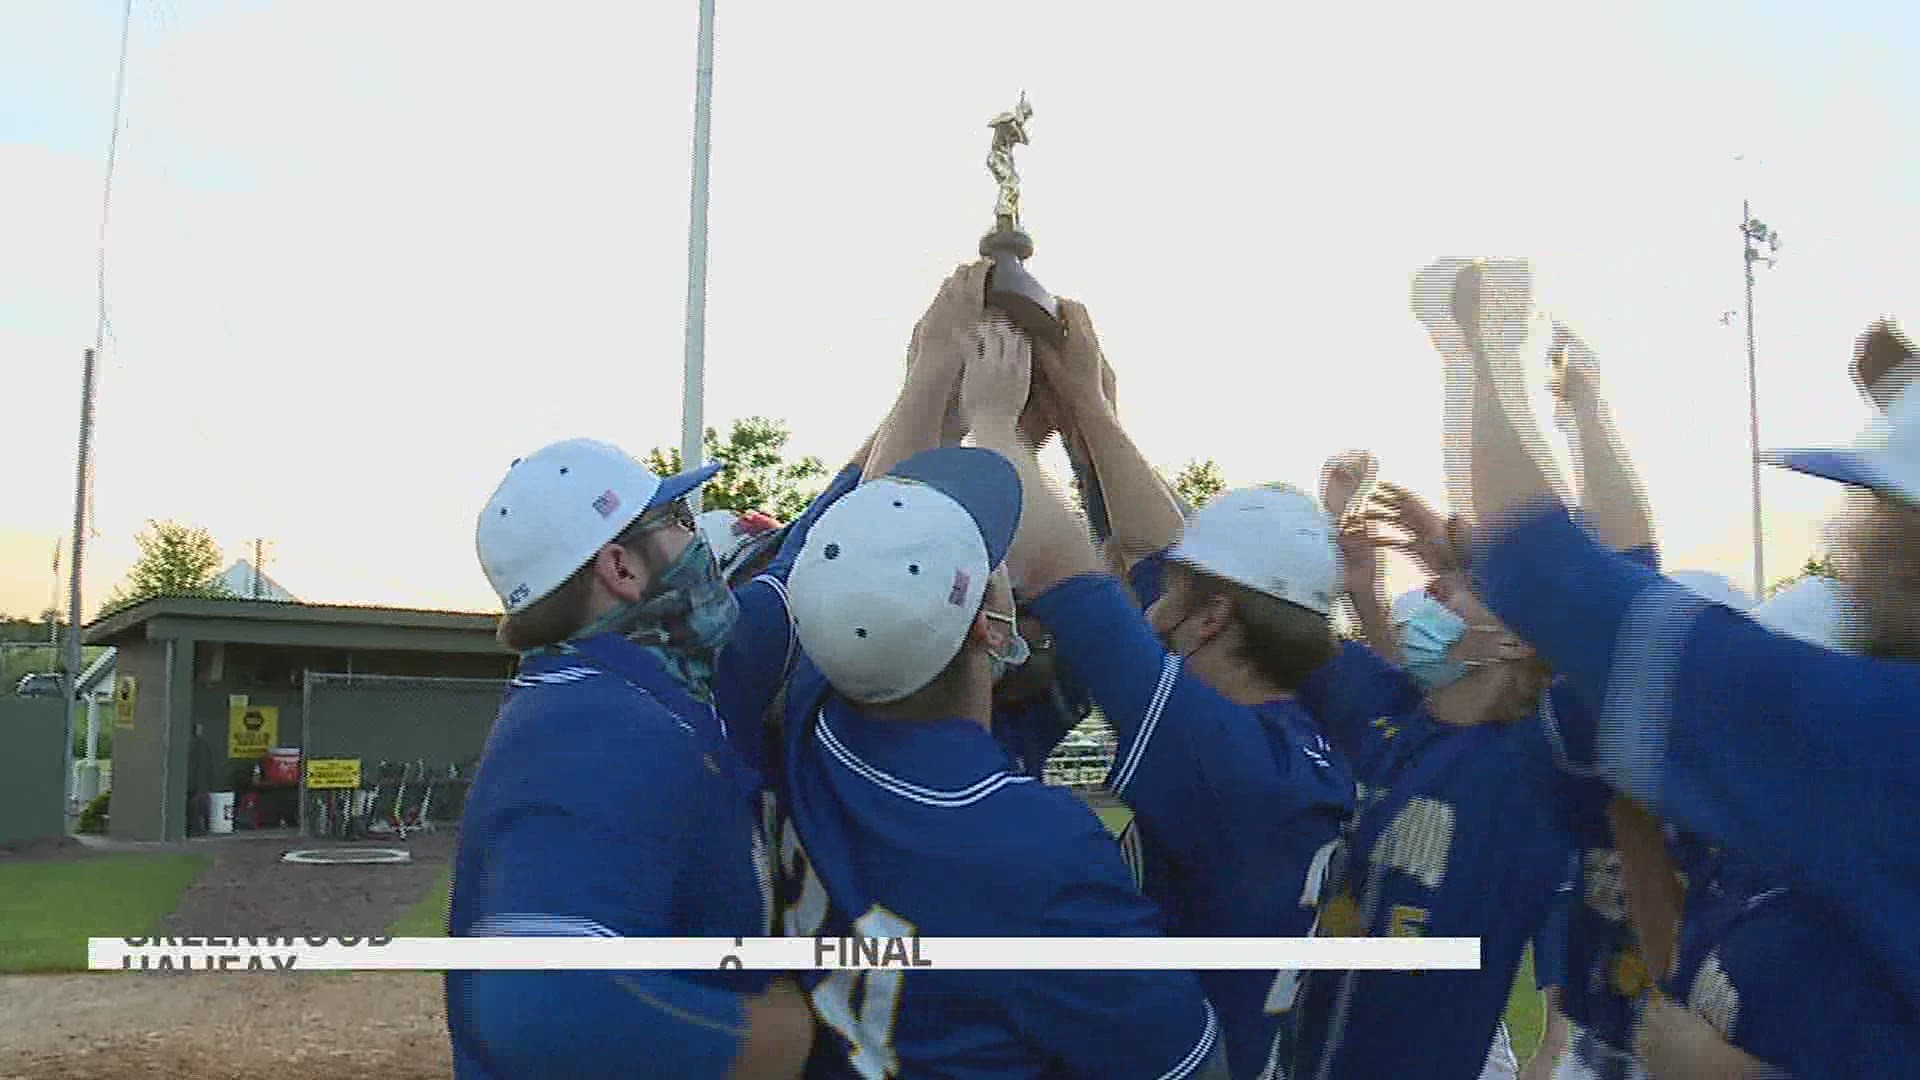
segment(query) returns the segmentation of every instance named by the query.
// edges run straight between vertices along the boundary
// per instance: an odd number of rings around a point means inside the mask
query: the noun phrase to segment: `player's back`
[[[1323,903],[1317,932],[1328,935],[1474,937],[1481,940],[1481,969],[1474,971],[1308,973],[1300,1002],[1297,1077],[1320,1078],[1425,1075],[1441,1078],[1479,1075],[1526,944],[1543,923],[1567,867],[1572,838],[1539,783],[1549,766],[1530,760],[1536,740],[1522,723],[1451,729],[1417,712],[1400,720],[1396,735],[1398,766],[1368,787],[1348,844],[1330,876],[1328,897]],[[1379,1039],[1375,1032],[1395,1030],[1395,1039]]]
[[[984,726],[967,720],[895,721],[868,718],[828,693],[818,675],[804,662],[788,697],[786,776],[780,842],[785,931],[813,937],[1154,936],[1161,932],[1158,910],[1135,890],[1114,841],[1079,798],[1016,773]],[[1218,1038],[1216,1021],[1190,972],[995,972],[888,967],[813,974],[808,988],[823,1026],[808,1071],[815,1077],[1184,1077],[1208,1065]]]
[[[1783,885],[1785,875],[1747,856],[1723,850],[1701,860],[1688,890],[1674,978],[1666,988],[1673,998],[1707,1020],[1731,1045],[1794,1076],[1905,1077],[1920,1075],[1920,1023],[1849,930],[1819,896]]]

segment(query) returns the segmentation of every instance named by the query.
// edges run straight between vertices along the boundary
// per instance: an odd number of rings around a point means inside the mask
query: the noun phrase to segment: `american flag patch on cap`
[[[593,501],[592,506],[603,518],[611,515],[620,507],[620,499],[612,489],[605,491]]]
[[[962,606],[965,602],[966,596],[970,586],[970,577],[963,569],[956,569],[952,587],[949,597],[949,604],[956,606]]]

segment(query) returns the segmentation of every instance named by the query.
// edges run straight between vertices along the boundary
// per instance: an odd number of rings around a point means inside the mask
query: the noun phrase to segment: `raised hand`
[[[1451,536],[1448,521],[1413,492],[1390,482],[1381,482],[1373,495],[1370,507],[1363,516],[1364,521],[1398,530],[1399,537],[1386,539],[1385,545],[1409,553],[1430,575],[1439,576],[1459,569],[1457,552]]]
[[[932,359],[948,361],[957,369],[965,360],[971,345],[972,328],[983,318],[985,310],[985,284],[991,264],[984,259],[960,265],[942,284],[935,297],[913,329],[911,361],[916,364]]]
[[[1550,369],[1548,384],[1556,402],[1554,423],[1561,431],[1572,433],[1576,412],[1597,402],[1599,393],[1598,357],[1575,332],[1556,320],[1548,354]]]
[[[1113,374],[1104,357],[1097,334],[1085,306],[1074,300],[1058,298],[1059,316],[1065,331],[1064,339],[1058,347],[1042,341],[1034,350],[1035,365],[1040,376],[1072,418],[1089,410],[1109,407],[1112,398]]]
[[[977,324],[972,332],[973,352],[967,359],[960,383],[960,411],[972,430],[1016,424],[1027,401],[1032,375],[1031,349],[1028,338],[1003,317],[996,317]]]
[[[1338,453],[1329,458],[1322,469],[1320,494],[1322,504],[1329,516],[1337,522],[1360,513],[1364,506],[1358,500],[1374,483],[1378,470],[1378,461],[1370,452],[1362,450],[1350,450]]]

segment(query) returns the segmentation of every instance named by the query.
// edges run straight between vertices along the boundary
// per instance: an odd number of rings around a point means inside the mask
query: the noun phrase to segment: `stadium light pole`
[[[712,85],[714,0],[700,0],[694,124],[683,394],[682,469],[692,469],[702,464],[703,438],[704,345],[707,265],[707,232]],[[702,501],[698,490],[688,495],[690,505],[698,512]]]
[[[1761,492],[1761,457],[1758,422],[1756,349],[1753,316],[1754,268],[1755,261],[1764,260],[1770,268],[1775,264],[1780,246],[1780,235],[1752,216],[1749,201],[1743,199],[1743,218],[1742,225],[1746,315],[1745,319],[1749,385],[1754,595],[1756,602],[1766,596],[1763,555],[1763,522]]]

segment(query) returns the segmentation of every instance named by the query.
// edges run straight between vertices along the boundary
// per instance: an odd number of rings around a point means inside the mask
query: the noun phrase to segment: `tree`
[[[738,512],[758,510],[785,522],[800,516],[822,485],[808,482],[825,478],[827,470],[820,458],[811,455],[789,463],[783,454],[791,434],[785,422],[765,417],[753,416],[735,420],[724,444],[714,428],[706,428],[703,440],[705,460],[721,465],[720,471],[704,487],[701,501],[704,509],[726,509]],[[682,470],[682,457],[678,448],[655,448],[646,453],[642,463],[661,476],[672,475]]]
[[[218,547],[205,529],[169,521],[150,522],[135,539],[141,553],[122,586],[116,589],[103,608],[103,614],[158,596],[228,597],[232,593],[217,579],[222,558]]]
[[[1212,458],[1203,460],[1190,460],[1176,472],[1171,484],[1177,494],[1190,508],[1197,509],[1227,489],[1224,476],[1219,465]]]
[[[1817,576],[1832,579],[1838,578],[1830,556],[1809,555],[1802,567],[1795,574],[1772,583],[1767,589],[1766,597],[1769,598],[1781,591],[1809,577]]]

